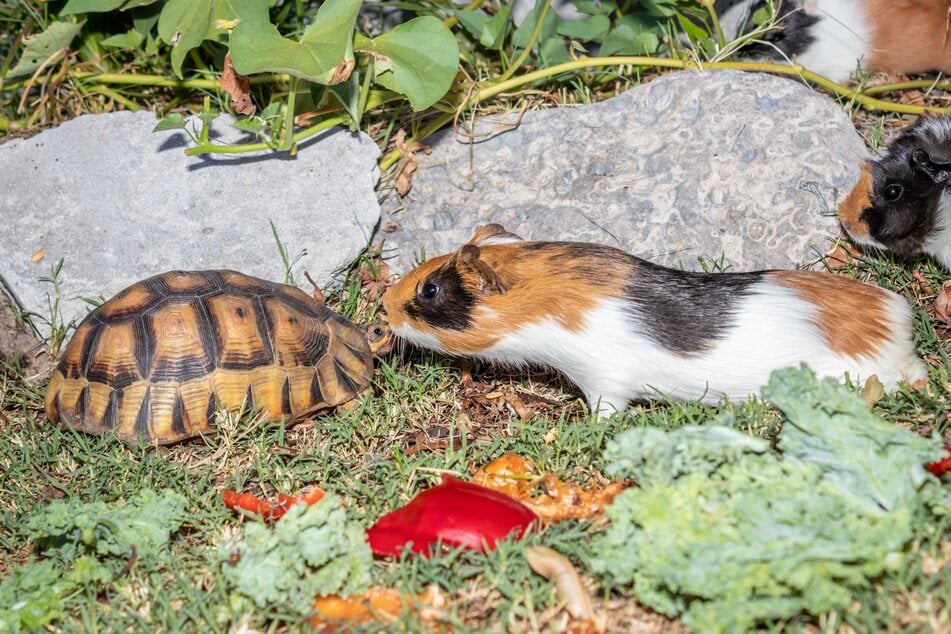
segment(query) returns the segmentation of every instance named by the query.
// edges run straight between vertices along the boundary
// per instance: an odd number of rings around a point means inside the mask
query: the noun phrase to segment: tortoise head
[[[376,321],[368,324],[362,324],[359,326],[366,338],[370,348],[371,352],[374,356],[379,356],[387,354],[393,349],[395,339],[389,325],[383,321]]]

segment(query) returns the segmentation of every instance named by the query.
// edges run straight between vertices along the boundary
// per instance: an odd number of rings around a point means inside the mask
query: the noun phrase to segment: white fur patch
[[[933,233],[927,237],[922,247],[924,252],[934,257],[937,262],[947,270],[951,272],[951,193],[944,193],[939,203],[937,212],[936,225]]]
[[[873,50],[871,27],[862,9],[862,3],[856,0],[817,0],[815,10],[809,11],[821,19],[809,29],[815,40],[807,49],[798,56],[797,61],[806,68],[837,82],[845,82],[856,69],[857,61],[867,57]]]
[[[807,363],[818,375],[842,378],[847,374],[858,382],[875,373],[886,387],[894,388],[900,379],[916,380],[927,375],[924,366],[915,354],[911,338],[910,311],[901,296],[889,310],[895,325],[896,341],[882,343],[874,358],[851,358],[831,350],[815,323],[816,307],[798,298],[791,290],[763,281],[753,287],[753,294],[740,302],[735,323],[710,350],[685,356],[672,352],[649,338],[631,315],[623,300],[605,300],[588,315],[586,326],[581,332],[569,332],[553,320],[545,320],[522,327],[479,356],[487,360],[515,365],[534,364],[557,368],[582,390],[592,408],[605,414],[625,408],[630,401],[648,399],[699,400],[713,405],[724,397],[735,400],[758,394],[773,369]]]

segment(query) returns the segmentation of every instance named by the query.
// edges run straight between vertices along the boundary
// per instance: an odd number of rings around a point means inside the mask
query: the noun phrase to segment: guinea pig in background
[[[910,74],[931,71],[951,72],[951,40],[947,33],[949,2],[942,0],[774,0],[782,29],[763,36],[764,43],[744,49],[744,54],[756,57],[766,57],[780,61],[793,58],[808,69],[838,82],[846,82],[859,64],[866,70]],[[721,0],[714,6],[721,11],[721,25],[730,40],[740,33],[748,33],[753,29],[752,16],[757,10],[767,6],[766,0]]]
[[[892,292],[851,279],[817,272],[789,271],[708,274],[668,269],[604,245],[569,242],[527,242],[498,225],[485,225],[457,252],[433,258],[413,270],[386,291],[382,302],[393,333],[414,344],[450,355],[472,357],[514,366],[544,365],[562,372],[582,390],[591,409],[603,415],[625,408],[631,401],[649,399],[699,400],[708,403],[757,395],[773,369],[806,363],[819,374],[863,380],[873,373],[890,389],[902,380],[913,382],[927,377],[925,366],[915,353],[912,337],[912,312],[904,299]]]
[[[882,154],[861,165],[859,181],[839,206],[838,213],[841,225],[856,243],[892,251],[904,257],[929,254],[944,268],[951,271],[951,136],[951,118],[922,116],[893,140]]]

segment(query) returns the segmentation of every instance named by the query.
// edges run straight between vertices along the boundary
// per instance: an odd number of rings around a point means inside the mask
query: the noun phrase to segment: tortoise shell
[[[274,283],[229,270],[167,272],[130,286],[88,314],[78,326],[49,382],[45,403],[49,420],[92,434],[116,433],[120,438],[166,444],[213,431],[213,414],[221,407],[237,409],[249,403],[267,413],[270,419],[302,416],[351,400],[372,379],[372,354],[364,333],[354,324],[294,286]]]

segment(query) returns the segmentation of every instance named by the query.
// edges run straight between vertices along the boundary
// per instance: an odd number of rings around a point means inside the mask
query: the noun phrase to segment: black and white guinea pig
[[[892,251],[904,257],[909,257],[924,253],[933,256],[940,265],[951,272],[951,158],[951,118],[923,116],[899,134],[881,155],[864,163],[860,168],[860,179],[839,206],[838,214],[841,225],[856,243]]]
[[[680,271],[656,265],[611,247],[586,243],[525,241],[498,225],[485,225],[459,251],[426,261],[387,289],[382,302],[393,333],[411,343],[454,356],[472,357],[514,366],[537,365],[558,369],[582,390],[591,409],[605,415],[625,408],[631,401],[650,399],[700,400],[707,403],[756,395],[774,369],[806,362],[816,373],[860,380],[874,374],[890,389],[903,380],[913,382],[927,377],[926,367],[916,355],[912,338],[912,312],[904,299],[892,292],[845,277],[806,271],[774,271],[712,274]]]
[[[763,37],[764,43],[744,49],[746,55],[781,60],[793,57],[806,68],[838,82],[846,82],[860,61],[863,69],[908,74],[930,71],[951,71],[951,39],[946,34],[948,2],[934,0],[774,0],[782,28]],[[766,0],[721,0],[715,5],[721,9],[721,21],[728,36],[750,32],[752,13],[767,5]]]

